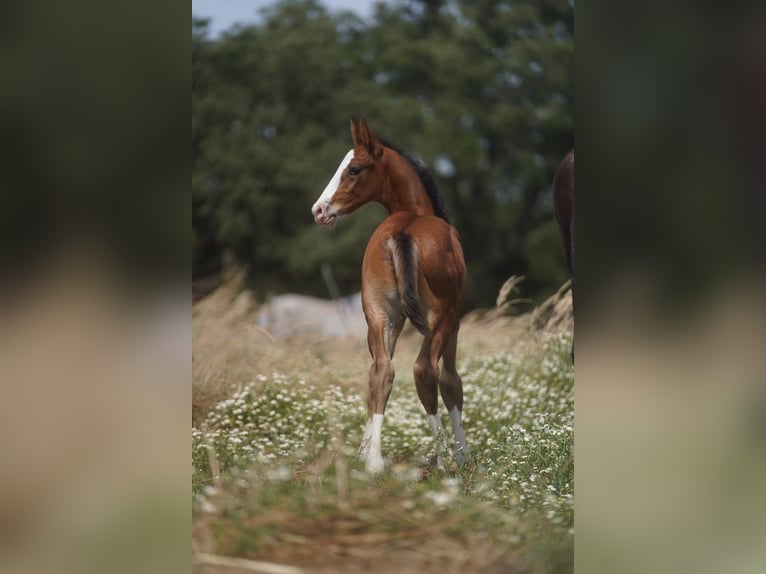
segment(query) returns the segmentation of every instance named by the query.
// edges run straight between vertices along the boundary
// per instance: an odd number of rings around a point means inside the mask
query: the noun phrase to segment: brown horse
[[[574,283],[575,279],[574,256],[575,249],[574,242],[575,227],[574,212],[574,197],[575,193],[574,176],[574,150],[571,150],[560,163],[555,173],[553,181],[553,198],[555,215],[559,226],[566,259],[572,282],[572,293],[574,302]],[[574,341],[571,350],[572,359],[574,362]]]
[[[369,373],[368,416],[360,451],[368,472],[375,473],[384,469],[381,447],[381,432],[386,405],[393,385],[394,369],[391,362],[398,337],[407,318],[425,338],[414,366],[414,375],[417,392],[435,437],[444,437],[444,429],[437,413],[439,391],[451,418],[455,439],[455,456],[460,463],[467,453],[462,423],[463,389],[455,366],[460,307],[465,295],[466,271],[462,248],[457,231],[448,223],[448,216],[434,179],[418,162],[372,133],[363,118],[357,127],[351,120],[351,130],[354,146],[346,155],[325,189],[312,208],[315,222],[333,226],[337,219],[372,201],[382,204],[389,214],[369,239],[362,265],[362,304],[368,327],[368,347],[373,360]],[[443,359],[441,371],[438,364]]]

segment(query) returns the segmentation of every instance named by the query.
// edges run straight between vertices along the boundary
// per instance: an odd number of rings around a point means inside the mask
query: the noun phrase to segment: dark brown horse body
[[[461,381],[455,366],[460,307],[465,295],[466,272],[462,249],[457,232],[450,224],[433,178],[414,161],[371,133],[365,121],[361,120],[358,127],[350,122],[354,148],[346,156],[325,190],[312,208],[315,221],[332,226],[340,216],[350,213],[371,200],[382,204],[390,214],[376,230],[368,242],[362,265],[362,303],[368,326],[368,345],[373,361],[369,373],[368,418],[360,453],[366,460],[366,470],[379,473],[384,467],[381,449],[381,432],[386,405],[393,385],[394,371],[391,361],[399,335],[407,317],[425,338],[413,368],[417,392],[435,436],[443,436],[444,431],[438,413],[438,397],[439,391],[452,420],[456,459],[463,460],[466,450],[462,427],[463,394]]]
[[[553,195],[555,215],[559,226],[565,255],[572,282],[572,294],[574,299],[575,268],[574,261],[575,243],[574,194],[574,150],[571,150],[560,163],[555,173],[553,183]],[[574,362],[574,342],[571,353]]]
[[[561,235],[570,275],[574,276],[574,149],[565,156],[559,165],[554,175],[553,186],[554,209]]]

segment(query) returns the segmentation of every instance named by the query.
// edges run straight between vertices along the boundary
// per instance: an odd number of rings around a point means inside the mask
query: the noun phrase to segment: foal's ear
[[[350,128],[353,142],[355,146],[359,146],[364,145],[360,140],[360,133],[352,117],[350,120]]]
[[[383,147],[379,139],[370,131],[365,119],[361,117],[359,124],[359,131],[361,136],[361,140],[360,144],[365,146],[372,157],[376,159],[380,158],[383,152]]]

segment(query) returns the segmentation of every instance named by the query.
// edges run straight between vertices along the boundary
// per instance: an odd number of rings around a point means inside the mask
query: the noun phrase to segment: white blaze
[[[354,157],[353,147],[345,156],[339,165],[335,173],[315,203],[313,207],[323,203],[328,205],[339,185],[342,173]]]

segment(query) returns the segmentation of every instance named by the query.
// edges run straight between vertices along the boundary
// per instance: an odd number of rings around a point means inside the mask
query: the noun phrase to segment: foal
[[[362,304],[368,327],[368,346],[373,361],[369,372],[368,413],[360,454],[366,461],[366,470],[371,473],[382,472],[384,465],[381,449],[381,434],[386,405],[393,386],[394,370],[391,361],[398,338],[407,317],[425,338],[413,369],[417,392],[435,437],[445,436],[438,412],[438,390],[451,417],[455,441],[455,457],[461,463],[467,453],[462,425],[463,389],[455,366],[460,307],[465,297],[466,268],[458,232],[449,224],[447,213],[433,177],[418,163],[372,133],[363,118],[357,127],[351,120],[351,131],[354,147],[348,152],[312,209],[315,222],[333,226],[337,219],[372,201],[382,204],[389,214],[369,239],[362,265]],[[441,371],[437,363],[443,359]]]

